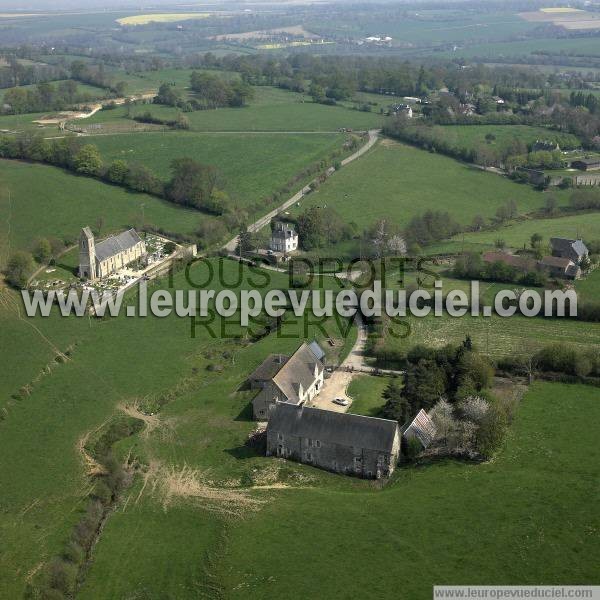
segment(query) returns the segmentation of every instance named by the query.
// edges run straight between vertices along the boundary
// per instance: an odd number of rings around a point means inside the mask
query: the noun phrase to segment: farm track
[[[302,199],[310,190],[309,184],[300,190],[278,207],[248,226],[248,231],[253,233],[259,231],[270,223],[273,218],[283,211]],[[368,135],[369,139],[364,145],[351,155],[344,159],[341,163],[342,168],[362,156],[372,148],[376,143],[379,137],[379,130],[369,130]],[[230,253],[234,253],[237,245],[237,236],[224,245],[223,249]]]

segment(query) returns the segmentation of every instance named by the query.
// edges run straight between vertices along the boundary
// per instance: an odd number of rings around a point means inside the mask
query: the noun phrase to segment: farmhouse
[[[527,258],[501,252],[490,251],[483,254],[482,258],[484,262],[490,264],[500,262],[509,266],[525,271],[535,269],[535,261]]]
[[[399,459],[401,440],[400,431],[396,421],[337,412],[282,403],[277,403],[273,408],[267,428],[267,455],[281,457],[316,466],[331,471],[365,478],[378,479],[391,476]]]
[[[541,267],[547,269],[552,277],[566,278],[571,279],[576,279],[580,277],[581,273],[580,267],[568,258],[564,258],[553,256],[546,256],[539,263]]]
[[[146,246],[134,229],[123,232],[117,235],[111,236],[96,244],[94,236],[89,227],[84,227],[81,231],[79,242],[79,277],[93,281],[108,275],[146,255]]]
[[[390,106],[390,111],[396,115],[401,114],[408,118],[413,118],[413,111],[411,106],[407,104],[395,104]]]
[[[551,238],[550,242],[552,250],[552,256],[562,258],[566,258],[572,261],[576,264],[579,264],[583,258],[588,256],[589,252],[587,247],[581,239],[576,240],[564,238]]]
[[[546,140],[536,140],[536,142],[532,145],[531,152],[545,151],[550,152],[555,151],[559,151],[560,147],[558,143],[552,141]]]
[[[298,235],[294,228],[291,224],[280,222],[276,222],[275,227],[272,233],[270,244],[270,249],[275,252],[287,253],[292,252],[297,250],[299,241]]]
[[[600,170],[600,158],[594,158],[592,159],[579,159],[572,161],[571,166],[573,168],[585,171]]]
[[[301,405],[315,397],[322,389],[324,378],[324,366],[322,360],[324,356],[317,344],[313,342],[310,346],[304,343],[290,356],[271,355],[252,373],[248,379],[251,388],[260,390],[252,402],[253,406],[253,415],[256,420],[268,420],[276,403],[281,402],[296,405]]]

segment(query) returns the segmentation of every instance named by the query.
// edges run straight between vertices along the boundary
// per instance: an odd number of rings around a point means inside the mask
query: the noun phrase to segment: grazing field
[[[585,301],[589,301],[598,302],[600,299],[600,268],[596,268],[595,270],[584,278],[577,281],[575,286],[579,298]]]
[[[20,597],[27,579],[61,550],[73,526],[82,515],[83,499],[89,491],[82,440],[106,421],[138,405],[153,406],[165,396],[171,399],[162,412],[155,434],[133,439],[127,448],[145,464],[164,464],[166,468],[181,469],[185,464],[210,474],[205,483],[209,493],[225,493],[234,479],[237,487],[250,488],[255,467],[272,464],[243,445],[254,424],[248,417],[248,402],[253,394],[239,389],[246,376],[271,352],[289,353],[301,339],[325,336],[316,326],[302,320],[282,326],[284,337],[275,333],[254,344],[244,340],[234,318],[223,325],[232,337],[213,339],[207,329],[200,325],[192,338],[189,318],[163,318],[61,319],[56,316],[27,323],[16,318],[16,294],[3,288],[1,292],[0,317],[8,319],[10,344],[3,344],[0,350],[4,364],[15,368],[3,373],[0,430],[0,450],[4,457],[0,470],[0,484],[3,490],[0,531],[4,545],[0,558],[0,597]],[[172,529],[171,543],[179,543],[192,522],[206,533],[196,537],[196,550],[202,539],[214,540],[209,529],[220,524],[221,505],[209,496],[186,496],[185,488],[174,493],[173,504],[184,503],[186,518],[164,521],[163,501],[169,500],[153,478],[142,502],[153,502],[152,487],[158,496],[153,519],[144,520],[148,528],[131,538],[137,540],[157,535],[153,523]],[[227,260],[223,265],[223,283],[213,282],[214,289],[241,287],[226,282],[236,281],[238,264]],[[286,276],[269,272],[267,288],[286,288]],[[180,569],[194,568],[180,544],[177,554]],[[132,489],[131,511],[120,512],[128,518],[139,512],[136,488]],[[343,358],[356,336],[352,329],[339,351]],[[190,273],[193,281],[205,276],[206,268],[197,264]],[[242,287],[248,288],[258,275],[244,270]],[[181,273],[174,277],[177,289],[190,288]],[[166,592],[151,587],[152,579],[144,579],[155,597],[164,597]],[[111,586],[133,585],[117,576],[111,579]],[[8,397],[27,384],[30,390],[19,398]],[[138,570],[156,568],[139,556]],[[170,553],[166,539],[154,548]],[[70,352],[66,361],[54,360],[59,352]],[[332,323],[326,324],[327,336],[337,335]],[[123,589],[112,597],[126,597],[130,593]],[[101,553],[97,558],[100,570],[103,558]],[[112,594],[108,588],[95,594]],[[212,326],[219,332],[219,318]]]
[[[343,146],[344,138],[341,134],[242,134],[200,134],[189,132],[173,132],[169,131],[94,137],[92,142],[97,145],[105,160],[122,159],[143,164],[165,180],[170,177],[170,165],[173,159],[181,157],[191,157],[202,163],[216,166],[221,176],[223,186],[239,207],[253,204],[276,191],[294,176],[308,166],[318,162]]]
[[[54,167],[21,162],[0,160],[0,212],[4,217],[0,226],[0,264],[4,265],[10,250],[31,249],[37,237],[54,237],[75,240],[82,226],[89,225],[94,227],[100,218],[104,221],[103,229],[105,233],[144,222],[161,226],[170,231],[192,233],[202,220],[212,218],[195,211],[182,208],[148,195],[127,192],[121,188],[101,183],[93,179],[73,175]]]
[[[362,112],[341,106],[330,106],[314,103],[307,96],[270,87],[255,87],[255,98],[244,108],[223,108],[185,113],[192,131],[336,131],[341,128],[366,129],[380,127],[383,119],[379,114]],[[171,107],[139,104],[132,106],[129,114],[132,117],[149,111],[154,115],[163,119],[174,119],[177,115],[177,110]],[[108,126],[109,122],[127,119],[127,108],[121,107],[116,109],[101,111],[84,123],[99,123]]]
[[[518,249],[529,246],[531,237],[535,232],[543,236],[542,242],[544,246],[548,245],[551,237],[581,238],[588,241],[600,238],[600,213],[594,212],[554,218],[532,219],[525,219],[491,231],[474,232],[457,235],[451,240],[432,245],[427,248],[428,253],[456,253],[464,251],[482,251],[494,247],[496,240],[501,239],[506,243],[507,247]]]
[[[593,387],[537,383],[526,393],[502,450],[494,460],[480,465],[448,461],[399,469],[392,482],[383,489],[361,481],[325,474],[312,468],[274,459],[257,459],[256,465],[288,477],[289,490],[283,484],[258,496],[265,504],[244,510],[244,516],[219,517],[204,510],[202,500],[189,498],[162,507],[159,493],[154,499],[146,492],[136,505],[136,487],[127,506],[113,514],[105,529],[81,597],[86,599],[165,594],[177,579],[179,598],[193,598],[207,591],[231,598],[262,597],[337,597],[342,582],[352,579],[352,596],[395,598],[397,581],[403,581],[403,593],[414,600],[430,599],[433,584],[484,584],[492,580],[499,584],[560,584],[566,580],[588,585],[596,582],[594,557],[600,549],[597,535],[598,515],[589,499],[594,493],[599,461],[594,429],[584,424],[600,417],[600,407]],[[164,555],[174,562],[170,575],[154,567]],[[208,566],[201,572],[200,561],[189,561],[189,550],[207,558]],[[182,440],[178,445],[178,460],[188,459],[189,445]],[[295,542],[281,552],[281,540],[292,533]],[[377,577],[353,577],[360,570],[379,573]],[[262,551],[255,551],[258,539]],[[181,527],[182,537],[174,535]]]
[[[454,126],[440,126],[436,129],[443,131],[444,139],[452,145],[472,149],[489,144],[493,148],[501,150],[516,140],[522,141],[529,146],[537,140],[544,140],[556,142],[564,149],[580,147],[581,143],[574,135],[553,130],[549,128],[520,125],[469,125],[465,126],[458,125]],[[486,135],[493,135],[495,139],[489,143],[486,139]]]
[[[453,159],[384,139],[374,150],[321,186],[318,192],[311,195],[303,202],[303,207],[314,206],[326,206],[334,208],[349,222],[354,222],[361,227],[370,225],[378,219],[385,219],[405,227],[412,217],[428,210],[447,211],[458,222],[468,224],[478,214],[488,218],[494,216],[498,207],[514,198],[520,212],[526,213],[541,207],[544,201],[544,195],[527,186],[519,185],[495,174],[483,172]]]
[[[395,326],[399,334],[409,333],[403,340],[387,336],[384,347],[390,350],[407,349],[417,344],[439,347],[449,343],[459,344],[468,334],[480,352],[496,359],[511,355],[528,356],[542,347],[554,343],[564,343],[582,349],[597,348],[600,344],[600,328],[597,324],[563,318],[549,319],[534,317],[515,316],[508,318],[502,318],[496,315],[489,317],[473,317],[468,315],[458,318],[446,315],[439,317],[429,316],[425,318],[408,317],[402,321],[409,327]],[[504,284],[501,289],[512,289],[516,286]],[[481,289],[486,286],[482,282]]]

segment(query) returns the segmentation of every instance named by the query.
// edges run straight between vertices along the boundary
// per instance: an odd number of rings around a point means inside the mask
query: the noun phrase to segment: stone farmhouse
[[[296,251],[298,249],[299,241],[298,235],[294,228],[291,224],[280,222],[276,222],[270,241],[270,249],[275,252],[279,252],[285,254]]]
[[[552,256],[569,259],[576,264],[580,264],[582,259],[589,256],[589,250],[581,239],[576,240],[564,238],[551,238],[550,242],[552,250]]]
[[[600,158],[591,158],[587,159],[578,159],[571,162],[571,168],[578,169],[584,171],[600,170]]]
[[[549,272],[550,276],[567,279],[578,279],[581,275],[581,270],[579,266],[569,259],[553,256],[546,256],[539,262],[540,266]]]
[[[271,355],[249,376],[248,381],[251,388],[260,390],[252,402],[254,419],[261,421],[269,420],[272,410],[278,402],[300,406],[314,398],[321,391],[324,380],[324,366],[323,362],[324,354],[316,342],[309,344],[303,343],[291,356],[279,355]]]
[[[94,236],[89,227],[84,227],[81,231],[79,242],[79,277],[93,281],[113,273],[147,254],[146,245],[133,228],[117,235],[111,236],[96,244]]]
[[[267,456],[286,458],[338,473],[372,479],[387,478],[392,474],[399,460],[401,445],[401,436],[398,422],[390,420],[330,411],[282,402],[278,402],[272,409],[267,429]]]

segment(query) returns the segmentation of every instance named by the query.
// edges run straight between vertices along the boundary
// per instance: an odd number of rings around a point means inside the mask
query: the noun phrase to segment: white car
[[[341,398],[335,398],[332,402],[338,405],[343,406],[347,406],[349,405],[349,401],[345,399]]]

